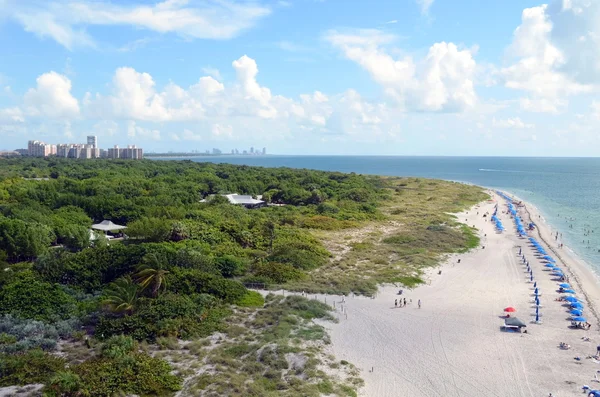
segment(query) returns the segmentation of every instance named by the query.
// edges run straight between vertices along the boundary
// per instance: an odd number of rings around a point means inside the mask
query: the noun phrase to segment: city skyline
[[[97,136],[93,136],[87,135],[87,143],[62,143],[54,144],[48,143],[38,140],[29,140],[27,149],[15,149],[16,153],[33,157],[55,157],[85,159],[106,158],[115,159],[143,159],[143,149],[139,148],[135,145],[127,145],[127,147],[121,148],[117,145],[104,149],[99,148]]]

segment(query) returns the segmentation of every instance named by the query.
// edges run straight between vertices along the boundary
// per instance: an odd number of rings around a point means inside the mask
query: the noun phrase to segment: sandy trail
[[[371,397],[400,396],[414,397],[438,395],[464,397],[469,396],[547,396],[550,391],[555,396],[580,395],[582,384],[600,389],[600,384],[593,381],[596,370],[600,370],[600,365],[585,357],[594,353],[600,341],[596,327],[591,331],[569,330],[568,309],[554,299],[559,296],[557,284],[524,240],[515,235],[513,221],[508,214],[498,213],[507,231],[497,235],[492,224],[481,216],[486,212],[492,213],[494,204],[486,202],[466,213],[460,214],[458,219],[479,228],[483,248],[460,256],[461,264],[454,255],[441,267],[442,274],[438,275],[437,270],[430,273],[430,284],[406,291],[401,297],[413,302],[404,308],[394,308],[398,288],[383,287],[375,298],[347,297],[344,305],[337,298],[336,307],[340,323],[326,326],[330,329],[333,353],[340,359],[348,360],[360,368],[366,384],[360,395]],[[582,298],[582,287],[591,303],[597,302],[600,295],[598,284],[590,280],[581,265],[565,254],[560,256],[581,283],[572,283]],[[528,281],[526,271],[518,256],[519,245],[528,258],[542,295],[542,324],[534,324],[533,287]],[[503,310],[507,305],[517,308],[516,316],[529,325],[527,335],[501,331]],[[592,324],[598,323],[586,305],[584,313]],[[557,348],[560,342],[568,342],[573,348],[567,351]],[[544,235],[550,233],[538,217],[539,227]],[[504,200],[494,195],[502,210],[506,209]],[[592,342],[583,341],[581,336],[590,336]],[[422,309],[417,308],[417,299],[422,300]],[[581,361],[574,360],[574,356],[581,356]]]

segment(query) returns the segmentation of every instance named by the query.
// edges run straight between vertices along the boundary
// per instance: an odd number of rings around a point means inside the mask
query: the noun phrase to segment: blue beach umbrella
[[[574,321],[581,322],[585,322],[587,318],[579,316],[577,317],[573,317],[572,320]]]
[[[555,265],[551,263],[547,263],[543,266],[550,268],[554,268],[555,266]]]
[[[583,309],[585,307],[579,302],[574,302],[569,305],[573,308]]]
[[[570,284],[566,283],[562,283],[558,285],[561,287],[564,288],[570,288]]]
[[[530,277],[530,281],[533,282],[533,276],[531,273]]]
[[[582,315],[582,311],[580,310],[574,309],[569,312],[572,315],[576,316],[580,316]]]
[[[571,303],[576,303],[580,301],[576,298],[571,296],[568,296],[564,298],[564,300]]]
[[[538,289],[537,288],[537,282],[534,282],[534,288]]]
[[[571,289],[564,289],[562,292],[564,293],[575,294],[575,291]]]

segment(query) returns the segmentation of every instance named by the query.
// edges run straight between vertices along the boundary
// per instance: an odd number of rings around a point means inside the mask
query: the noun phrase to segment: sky
[[[249,1],[217,0],[0,0],[0,151],[25,147],[31,138],[50,143],[81,143],[87,135],[97,135],[100,147],[135,144],[149,152],[222,150],[264,148],[271,154],[543,156],[599,156],[600,141],[600,0],[511,1],[501,0],[294,0]]]

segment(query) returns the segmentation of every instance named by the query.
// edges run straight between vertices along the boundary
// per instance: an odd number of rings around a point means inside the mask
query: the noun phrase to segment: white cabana
[[[92,229],[97,230],[103,231],[105,232],[125,229],[128,227],[124,226],[115,224],[111,221],[107,220],[105,220],[101,222],[102,223],[92,225]]]

